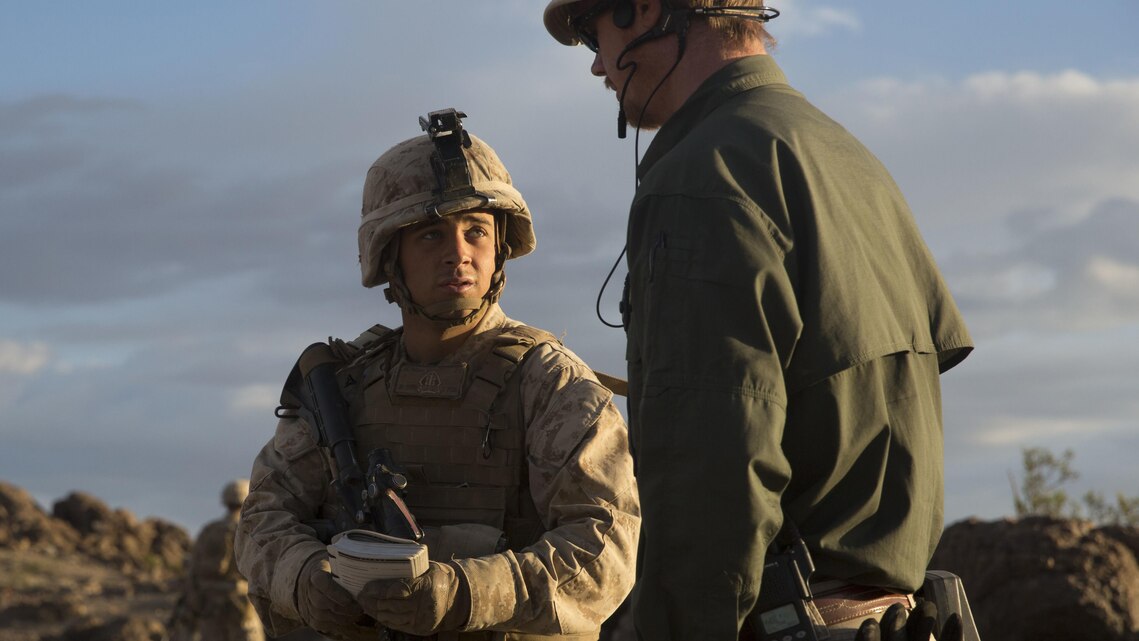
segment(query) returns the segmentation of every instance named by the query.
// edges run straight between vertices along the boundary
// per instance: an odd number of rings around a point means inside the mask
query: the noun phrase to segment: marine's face
[[[495,269],[495,217],[490,213],[477,211],[450,215],[401,229],[399,239],[399,265],[412,300],[423,307],[458,298],[481,298],[489,291]]]

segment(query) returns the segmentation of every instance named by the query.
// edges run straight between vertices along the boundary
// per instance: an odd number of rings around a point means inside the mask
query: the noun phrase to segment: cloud
[[[976,328],[986,333],[1038,329],[1085,331],[1118,328],[1139,323],[1139,202],[1117,199],[1102,203],[1082,220],[1019,230],[1018,244],[1008,250],[961,253],[944,262],[946,272],[959,301]]]
[[[0,340],[0,374],[14,374],[24,376],[35,374],[43,370],[50,361],[52,354],[50,349],[46,343],[41,342],[23,343],[10,340]]]
[[[1043,417],[1018,416],[994,418],[978,429],[971,440],[977,446],[1002,446],[1045,441],[1051,442],[1058,441],[1068,442],[1078,439],[1094,438],[1106,432],[1121,430],[1127,427],[1110,420],[1078,420]]]
[[[37,382],[56,365],[54,351],[47,343],[40,341],[25,342],[0,339],[0,409],[5,411],[5,421],[0,421],[0,426],[12,424],[10,410],[25,397],[30,387]]]
[[[1121,101],[1125,104],[1139,100],[1139,82],[1132,80],[1114,80],[1098,79],[1076,70],[1069,69],[1050,74],[1023,71],[1013,73],[997,71],[976,74],[966,79],[963,86],[977,99],[995,101],[1015,101],[1027,106],[1039,106],[1041,100],[1053,103],[1069,102],[1082,103],[1089,100]]]
[[[70,117],[121,111],[132,111],[140,106],[135,100],[121,99],[91,98],[61,93],[48,93],[12,101],[0,102],[0,135],[7,137],[22,133],[32,133],[41,134],[60,131],[64,122]]]
[[[1034,226],[1085,219],[1093,208],[1110,199],[1139,200],[1139,116],[1139,77],[1097,78],[1073,69],[1050,74],[996,71],[974,74],[956,82],[941,78],[910,80],[881,78],[865,81],[850,89],[838,91],[820,101],[885,161],[904,191],[937,254],[1005,246],[1017,242],[1020,229],[992,224],[1015,217],[1020,224],[1034,218]]]
[[[327,217],[330,203],[344,203],[337,195],[345,180],[345,167],[334,160],[315,160],[298,175],[286,168],[272,172],[256,172],[256,153],[238,173],[211,163],[196,165],[181,156],[183,138],[171,136],[178,127],[153,109],[133,108],[130,113],[79,109],[68,111],[70,118],[61,130],[35,132],[37,124],[51,119],[62,107],[25,118],[33,133],[19,134],[32,139],[28,145],[13,143],[14,134],[0,137],[0,162],[25,174],[0,191],[0,206],[7,213],[0,222],[0,288],[4,301],[40,305],[110,302],[161,294],[197,283],[270,268],[285,245],[304,252],[329,240]],[[81,99],[53,98],[66,105],[85,104]],[[345,214],[345,227],[352,227],[351,213]],[[193,130],[180,135],[192,140]]]
[[[1122,263],[1106,257],[1095,256],[1090,261],[1087,267],[1087,272],[1090,280],[1099,284],[1108,292],[1119,298],[1128,297],[1133,298],[1139,295],[1139,265]]]
[[[876,78],[826,97],[823,103],[880,157],[898,180],[976,335],[984,339],[1007,332],[1113,330],[1139,322],[1139,156],[1139,77],[1097,78],[1075,69],[1050,73],[992,71],[970,75],[960,80]]]
[[[255,413],[260,416],[265,416],[270,411],[277,406],[281,394],[279,385],[254,384],[240,387],[232,392],[229,408],[236,413]]]
[[[828,35],[836,31],[862,32],[863,27],[862,22],[857,13],[850,9],[831,6],[822,6],[818,7],[803,7],[799,10],[783,12],[769,29],[778,36],[799,36],[816,37]]]

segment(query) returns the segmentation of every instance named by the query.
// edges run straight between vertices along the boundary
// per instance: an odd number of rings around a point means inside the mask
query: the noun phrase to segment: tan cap
[[[548,32],[560,43],[568,46],[572,46],[580,44],[571,23],[572,18],[576,12],[572,11],[572,6],[584,0],[550,0],[544,12],[543,21]]]
[[[462,150],[470,174],[470,184],[477,193],[457,200],[443,201],[439,193],[437,176],[432,166],[432,156],[436,146],[426,134],[400,143],[380,156],[368,171],[363,192],[362,217],[358,232],[359,254],[363,286],[372,287],[386,283],[388,279],[381,264],[382,251],[401,228],[436,217],[475,210],[505,212],[505,240],[508,247],[506,258],[515,258],[530,253],[536,245],[530,212],[520,193],[513,186],[509,174],[493,149],[474,135],[470,135],[471,146]]]

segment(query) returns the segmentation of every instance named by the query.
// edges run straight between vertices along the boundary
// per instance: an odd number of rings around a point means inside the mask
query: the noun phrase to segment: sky
[[[220,515],[219,492],[228,479],[248,476],[253,458],[275,429],[273,412],[284,377],[305,345],[332,336],[351,338],[373,324],[399,325],[398,311],[359,283],[356,237],[364,172],[392,144],[420,134],[417,117],[448,106],[467,112],[466,127],[495,148],[533,211],[538,251],[508,265],[503,307],[511,317],[552,331],[596,369],[623,375],[623,333],[598,321],[594,301],[623,244],[637,147],[615,137],[615,98],[589,72],[591,53],[555,44],[541,26],[541,0],[395,2],[355,0],[162,3],[0,1],[0,479],[26,488],[45,509],[73,490],[86,491],[137,516],[165,518],[192,530]],[[1011,0],[974,5],[890,0],[855,5],[821,0],[771,0],[783,15],[769,25],[779,44],[773,54],[795,87],[859,137],[886,164],[901,187],[975,337],[976,351],[943,378],[947,523],[970,517],[996,519],[1013,513],[1010,474],[1019,475],[1023,448],[1073,449],[1079,478],[1070,491],[1139,494],[1133,465],[1139,442],[1139,50],[1133,31],[1139,12],[1135,0],[1099,0],[1075,5],[1054,0]],[[601,294],[603,314],[614,319],[619,286]]]

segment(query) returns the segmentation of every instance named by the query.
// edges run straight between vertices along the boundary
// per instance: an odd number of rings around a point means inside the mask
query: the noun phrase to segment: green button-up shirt
[[[645,155],[628,225],[629,303],[628,346],[631,433],[644,516],[635,614],[643,639],[733,639],[757,599],[765,553],[788,516],[806,539],[821,576],[908,590],[917,589],[942,529],[942,425],[938,375],[964,358],[973,343],[897,186],[879,161],[849,133],[793,90],[772,58],[757,56],[735,61],[708,79],[658,133]]]

